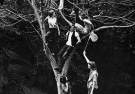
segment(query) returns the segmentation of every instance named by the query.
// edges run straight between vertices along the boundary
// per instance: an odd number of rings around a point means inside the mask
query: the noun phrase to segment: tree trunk
[[[58,94],[71,94],[71,89],[72,88],[68,88],[68,92],[64,92],[61,86],[62,83],[60,83],[60,79],[61,75],[59,75],[57,81],[56,80],[57,86],[57,88]],[[70,87],[70,85],[68,86]],[[69,84],[70,84],[70,83],[69,82]]]
[[[70,82],[68,82],[69,87],[68,88],[68,92],[63,92],[62,89],[61,85],[62,83],[60,81],[60,77],[64,75],[65,76],[67,77],[68,72],[70,64],[70,62],[75,52],[76,48],[77,47],[75,47],[66,60],[62,70],[62,73],[57,75],[57,79],[56,80],[57,84],[58,94],[71,94],[71,89]]]
[[[34,11],[36,17],[40,27],[42,38],[43,42],[43,46],[45,50],[45,54],[49,60],[51,64],[55,77],[57,85],[58,94],[71,94],[71,88],[68,87],[68,92],[64,92],[62,88],[64,87],[61,87],[62,83],[60,81],[60,77],[64,75],[67,76],[68,71],[70,64],[71,58],[73,57],[75,49],[77,48],[75,47],[74,49],[66,60],[64,66],[62,70],[62,73],[57,72],[55,69],[57,67],[57,63],[55,58],[52,54],[50,50],[47,45],[44,44],[46,43],[45,36],[46,32],[45,32],[46,30],[44,26],[45,26],[45,23],[43,21],[43,13],[40,14],[42,15],[39,14],[37,10],[38,10],[35,4],[34,0],[31,1],[33,2],[31,2],[28,0],[28,1],[32,7]],[[72,23],[67,20],[67,21],[70,25],[71,27],[72,25]],[[42,5],[41,7],[41,12],[43,12]],[[64,0],[62,0],[62,5],[64,2]],[[61,15],[62,13],[60,9]],[[70,84],[69,82],[68,84]],[[62,6],[63,8],[63,5]]]

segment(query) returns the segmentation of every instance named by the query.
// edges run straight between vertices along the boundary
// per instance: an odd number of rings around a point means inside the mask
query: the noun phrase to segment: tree
[[[77,47],[74,48],[73,53],[72,51],[66,60],[65,59],[65,64],[62,70],[62,73],[60,73],[54,70],[57,66],[57,62],[55,57],[52,55],[51,50],[46,43],[45,35],[46,33],[45,23],[44,21],[46,10],[51,9],[49,8],[55,9],[53,8],[58,8],[59,4],[60,4],[66,0],[60,0],[60,2],[56,3],[56,0],[21,0],[23,1],[15,0],[5,0],[5,6],[1,6],[0,12],[1,10],[0,17],[1,23],[0,28],[4,27],[11,30],[11,26],[12,27],[20,22],[24,21],[31,25],[32,29],[32,31],[37,32],[38,36],[40,36],[40,42],[42,42],[42,49],[45,49],[44,52],[45,55],[48,59],[50,63],[55,76],[55,79],[57,84],[58,94],[64,94],[66,93],[62,92],[60,85],[60,77],[64,75],[67,76],[68,74],[70,64],[73,56]],[[89,5],[94,15],[93,18],[93,21],[97,22],[103,25],[99,26],[97,26],[94,31],[95,32],[97,32],[103,29],[114,28],[112,29],[121,28],[133,28],[135,24],[134,20],[132,17],[134,10],[130,10],[130,9],[124,12],[123,12],[122,8],[119,13],[116,11],[114,7],[126,6],[129,8],[134,9],[132,4],[134,3],[130,0],[129,1],[130,4],[127,4],[127,1],[122,1],[116,2],[116,0],[112,1],[108,0],[108,2],[105,2],[105,0],[98,0],[98,2],[95,2],[92,6],[91,4]],[[72,22],[66,19],[62,11],[63,8],[66,8],[66,6],[64,6],[60,9],[56,10],[57,12],[61,14],[65,21],[71,26],[72,24]],[[79,8],[77,4],[74,3],[76,2],[72,2],[68,0],[67,1],[67,3],[71,4],[71,6],[74,5],[74,7],[78,7],[81,11],[82,9],[83,8]],[[12,28],[12,32],[14,32],[19,35],[20,34],[23,32],[18,32],[17,28]],[[38,26],[36,29],[33,25],[34,22],[38,24]],[[88,37],[90,35],[88,34],[82,38],[82,40]],[[131,30],[130,32],[132,33],[133,31]],[[95,14],[99,13],[96,16]],[[80,4],[83,3],[82,1]],[[123,13],[122,15],[120,14]],[[75,0],[77,1],[79,0]],[[27,8],[27,12],[26,10]]]

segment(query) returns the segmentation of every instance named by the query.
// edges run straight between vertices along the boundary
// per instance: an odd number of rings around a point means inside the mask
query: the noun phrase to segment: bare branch
[[[135,25],[135,23],[133,23],[133,24],[125,26],[119,26],[115,25],[111,26],[103,26],[96,29],[95,28],[95,32],[96,32],[102,29],[113,28],[126,28],[131,27]]]
[[[69,67],[70,66],[70,62],[76,50],[77,46],[75,47],[74,47],[73,51],[72,51],[65,61],[64,67],[63,67],[62,71],[62,75],[63,75],[67,76]]]
[[[109,2],[99,2],[94,4],[114,4],[127,6],[133,6],[131,2],[131,4],[127,4],[123,2],[124,3],[121,2],[119,3],[111,1],[107,1]]]
[[[107,18],[106,20],[109,18],[109,19],[112,19],[118,21],[124,22],[127,21],[133,24],[134,22],[128,19],[125,18],[124,17],[98,16],[97,18]],[[108,23],[108,24],[113,24],[113,23]],[[106,23],[103,23],[106,24]],[[95,17],[96,18],[96,17]],[[115,22],[114,23],[115,23]]]
[[[132,10],[127,14],[121,17],[125,17],[129,15],[135,11],[135,9],[133,10]]]
[[[7,26],[12,26],[24,20],[22,20],[22,19],[12,24],[4,25]]]
[[[71,26],[73,25],[70,21],[66,19],[66,18],[63,14],[61,10],[59,10],[60,13],[64,20]]]
[[[135,23],[133,23],[133,24],[125,26],[119,26],[115,25],[111,26],[103,26],[91,31],[91,32],[81,38],[81,40],[82,40],[88,37],[91,33],[92,32],[97,32],[103,29],[114,28],[127,28],[131,27],[135,25]]]

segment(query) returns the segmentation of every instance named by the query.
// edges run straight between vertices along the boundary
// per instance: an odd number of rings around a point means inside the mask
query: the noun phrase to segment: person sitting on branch
[[[62,71],[63,62],[70,53],[71,51],[72,53],[72,51],[75,46],[76,45],[81,42],[81,40],[79,36],[79,34],[80,33],[76,32],[76,30],[75,26],[73,26],[70,28],[70,32],[69,30],[66,35],[67,37],[67,41],[65,46],[63,46],[63,47],[60,51],[57,56],[58,58],[58,68],[55,69],[60,72]]]
[[[52,35],[53,41],[54,44],[57,40],[57,35],[60,35],[60,30],[58,25],[56,16],[54,10],[50,10],[48,13],[48,16],[44,19],[48,21],[47,22],[49,26],[49,30],[46,34],[45,37],[47,38],[51,36],[49,35]]]
[[[94,61],[91,61],[87,58],[86,53],[84,50],[83,54],[85,58],[88,65],[89,70],[90,68],[89,78],[87,82],[88,94],[93,94],[94,88],[96,88],[97,90],[98,86],[97,82],[98,74],[96,65]]]

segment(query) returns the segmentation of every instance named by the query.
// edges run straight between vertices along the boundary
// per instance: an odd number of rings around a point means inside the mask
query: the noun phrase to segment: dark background
[[[115,33],[111,31],[104,30],[97,33],[98,37],[98,41],[94,43],[90,41],[86,51],[89,59],[96,62],[99,75],[98,80],[99,89],[95,90],[94,91],[95,94],[102,93],[111,94],[115,93],[116,94],[134,94],[135,91],[134,86],[134,62],[135,62],[134,58],[135,54],[134,49],[130,48],[128,44],[129,38],[128,36],[122,39],[118,37],[113,34],[110,35],[110,31],[111,33]],[[7,81],[8,82],[3,82],[2,88],[5,93],[6,94],[10,91],[10,94],[13,92],[11,88],[13,88],[17,87],[16,84],[21,84],[27,87],[32,88],[39,88],[40,91],[44,90],[51,93],[52,92],[57,92],[57,90],[53,72],[52,71],[51,67],[49,62],[44,55],[44,51],[43,53],[42,49],[39,55],[38,60],[37,62],[37,58],[35,55],[32,50],[33,49],[31,45],[27,43],[29,41],[25,39],[26,35],[15,35],[12,37],[9,35],[8,37],[2,36],[0,41],[1,49],[1,67],[4,66],[3,72],[4,71],[3,75]],[[69,70],[69,74],[68,76],[71,82],[73,94],[77,94],[76,93],[80,94],[87,93],[86,84],[88,77],[89,70],[87,69],[87,65],[83,57],[82,56],[83,49],[85,44],[85,41],[80,45],[71,61],[71,65]],[[8,50],[12,51],[7,54],[7,53],[4,52]],[[11,79],[16,80],[14,84]],[[38,61],[38,65],[35,65]],[[6,76],[10,78],[10,79],[6,78]],[[6,49],[5,51],[2,49]],[[28,61],[30,65],[27,63]],[[40,46],[39,48],[36,49],[40,49]],[[10,39],[12,38],[13,40]]]
[[[44,54],[42,45],[42,41],[39,36],[36,32],[30,33],[34,30],[29,23],[25,21],[21,21],[21,22],[14,26],[10,28],[6,28],[0,27],[0,94],[22,94],[22,92],[25,94],[57,94],[57,89],[55,80],[53,72],[49,61]],[[135,94],[135,86],[134,67],[135,59],[134,61],[135,53],[135,37],[134,27],[128,28],[116,28],[104,29],[95,33],[98,35],[98,41],[94,42],[90,41],[86,50],[87,55],[89,59],[96,62],[97,68],[99,74],[98,81],[98,87],[100,88],[94,90],[94,94]],[[72,94],[82,94],[87,93],[87,87],[86,87],[89,71],[85,60],[82,54],[84,48],[87,40],[87,38],[82,42],[77,49],[73,58],[72,57],[71,65],[69,71],[68,77],[71,83],[72,89]],[[65,34],[69,27],[65,27],[68,25],[62,20],[61,21],[61,16],[58,16],[58,19],[61,31],[61,37],[58,38],[59,40],[58,44],[53,45],[50,38],[49,47],[56,55],[65,43]],[[105,21],[102,22],[103,19],[95,19],[97,20],[92,20],[93,24],[94,24],[95,28],[105,25]],[[118,5],[114,7],[120,10],[115,10],[114,15],[118,14],[126,10],[127,6],[122,6]],[[100,6],[91,6],[92,13],[93,15],[97,13],[96,9],[100,8],[106,10],[107,7]],[[32,23],[36,29],[38,28],[38,24],[39,23],[36,22]],[[70,11],[62,11],[66,14],[70,14]],[[120,25],[124,25],[119,21],[115,24]],[[128,9],[134,9],[134,3],[132,7],[128,7]],[[65,7],[72,7],[71,5],[67,5],[67,2]],[[106,5],[110,8],[111,6]],[[107,13],[109,12],[104,12]]]

